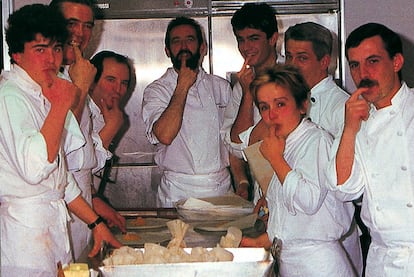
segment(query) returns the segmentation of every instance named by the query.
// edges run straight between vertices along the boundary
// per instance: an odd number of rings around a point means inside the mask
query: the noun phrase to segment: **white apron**
[[[2,202],[0,208],[1,256],[1,277],[31,276],[57,276],[57,263],[60,261],[63,265],[68,264],[71,260],[71,254],[67,226],[67,222],[70,218],[64,201],[60,193],[51,191],[50,193],[34,197],[22,199],[13,199]],[[45,257],[40,260],[39,257]]]
[[[322,277],[320,276],[351,277],[356,276],[351,264],[348,259],[345,252],[339,242],[335,241],[323,242],[317,243],[313,242],[304,244],[300,246],[296,242],[295,245],[290,247],[284,244],[282,246],[279,269],[281,277]]]
[[[76,261],[88,245],[91,239],[91,231],[84,222],[75,215],[71,213],[72,220],[69,225],[70,234],[73,255],[73,259]],[[91,189],[92,183],[92,177],[90,169],[85,169],[81,170],[72,172],[75,179],[82,193],[82,196],[91,207],[92,205]]]
[[[217,173],[202,175],[190,175],[172,172],[173,171],[165,171],[161,179],[161,182],[158,188],[157,207],[173,207],[174,203],[179,200],[191,197],[197,198],[221,196],[231,191],[231,180],[229,172],[227,168],[226,168]]]

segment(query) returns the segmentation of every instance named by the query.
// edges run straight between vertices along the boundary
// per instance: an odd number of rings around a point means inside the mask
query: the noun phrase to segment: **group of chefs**
[[[269,209],[265,217],[267,232],[256,238],[243,238],[241,245],[271,248],[274,255],[278,276],[409,276],[414,274],[414,187],[414,170],[409,168],[414,144],[413,92],[402,80],[401,71],[404,61],[400,36],[384,25],[373,23],[362,25],[350,34],[345,44],[346,55],[357,90],[350,95],[338,87],[328,72],[331,61],[333,38],[331,32],[319,24],[306,22],[289,27],[284,36],[285,62],[279,61],[276,49],[278,34],[275,12],[267,3],[247,3],[233,15],[231,22],[240,53],[245,61],[232,88],[225,79],[205,72],[201,66],[208,49],[202,27],[192,18],[178,17],[170,21],[165,34],[165,52],[173,64],[161,77],[144,89],[142,111],[148,140],[157,147],[155,161],[163,172],[157,195],[157,206],[172,207],[175,201],[192,197],[218,196],[233,192],[249,200],[253,189],[253,201],[261,211]],[[10,16],[6,30],[6,39],[12,64],[10,72],[2,72],[0,87],[0,192],[1,276],[56,276],[57,263],[67,264],[78,258],[87,246],[92,232],[94,244],[89,256],[97,255],[103,239],[115,247],[121,246],[106,225],[125,231],[125,219],[97,195],[92,176],[111,158],[110,145],[123,122],[122,99],[129,89],[133,69],[125,56],[109,51],[98,52],[90,61],[81,56],[89,42],[94,24],[94,2],[90,0],[53,0],[50,5],[33,4],[22,7]],[[256,143],[260,143],[260,151],[274,171],[267,190],[263,191],[251,175],[243,150]],[[369,229],[372,239],[365,267],[363,262],[357,226],[355,222],[353,200],[362,201],[362,219]]]

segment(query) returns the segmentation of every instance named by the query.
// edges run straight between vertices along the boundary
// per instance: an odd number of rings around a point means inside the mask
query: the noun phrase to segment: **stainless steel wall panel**
[[[99,51],[108,49],[115,51],[130,57],[133,61],[135,69],[135,85],[125,109],[125,111],[129,118],[130,126],[120,142],[116,150],[116,155],[120,157],[119,162],[123,164],[133,164],[152,163],[154,148],[148,141],[145,134],[145,126],[141,114],[141,107],[143,92],[146,86],[153,81],[161,76],[167,68],[171,66],[171,62],[165,53],[164,39],[165,31],[171,18],[156,18],[158,19],[98,20],[97,19],[90,45],[85,53],[88,57]],[[197,19],[206,30],[208,29],[208,23],[207,18],[199,18]],[[208,59],[205,59],[203,66],[208,70],[209,66]]]

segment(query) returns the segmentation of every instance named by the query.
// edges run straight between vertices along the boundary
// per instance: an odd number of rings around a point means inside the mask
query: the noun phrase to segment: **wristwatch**
[[[101,216],[98,216],[98,217],[94,222],[87,225],[89,229],[93,230],[91,229],[93,229],[99,224],[105,221],[104,220]]]

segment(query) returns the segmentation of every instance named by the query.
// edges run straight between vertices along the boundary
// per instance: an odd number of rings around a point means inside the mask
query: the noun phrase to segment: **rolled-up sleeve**
[[[160,143],[158,139],[155,135],[152,130],[155,123],[157,121],[168,106],[171,98],[171,92],[169,92],[168,88],[164,86],[159,82],[155,82],[146,87],[143,94],[142,115],[143,119],[146,126],[146,135],[148,139],[151,144],[155,144]]]
[[[340,142],[340,138],[335,139],[330,155],[330,159],[326,169],[327,182],[326,183],[329,189],[335,192],[336,197],[344,201],[349,201],[357,199],[363,194],[364,190],[365,183],[366,183],[362,169],[363,165],[358,152],[358,139],[356,145],[356,152],[354,156],[354,162],[352,166],[351,173],[348,179],[342,185],[338,185],[337,179],[336,162],[336,155]]]
[[[84,137],[80,129],[78,122],[73,113],[69,109],[65,122],[65,128],[64,132],[65,132],[64,136],[65,138],[63,147],[66,154],[68,154],[82,147],[86,142]]]
[[[41,126],[38,125],[36,118],[38,115],[32,111],[27,102],[21,97],[13,95],[6,95],[0,99],[0,117],[1,115],[0,126],[2,131],[0,134],[2,143],[5,147],[4,151],[8,152],[11,165],[27,183],[35,185],[47,178],[56,167],[56,161],[50,163],[48,160],[47,146],[43,136],[40,132]]]
[[[70,203],[71,202],[82,193],[78,186],[73,176],[70,172],[67,172],[67,185],[65,189],[64,199],[66,203]]]

